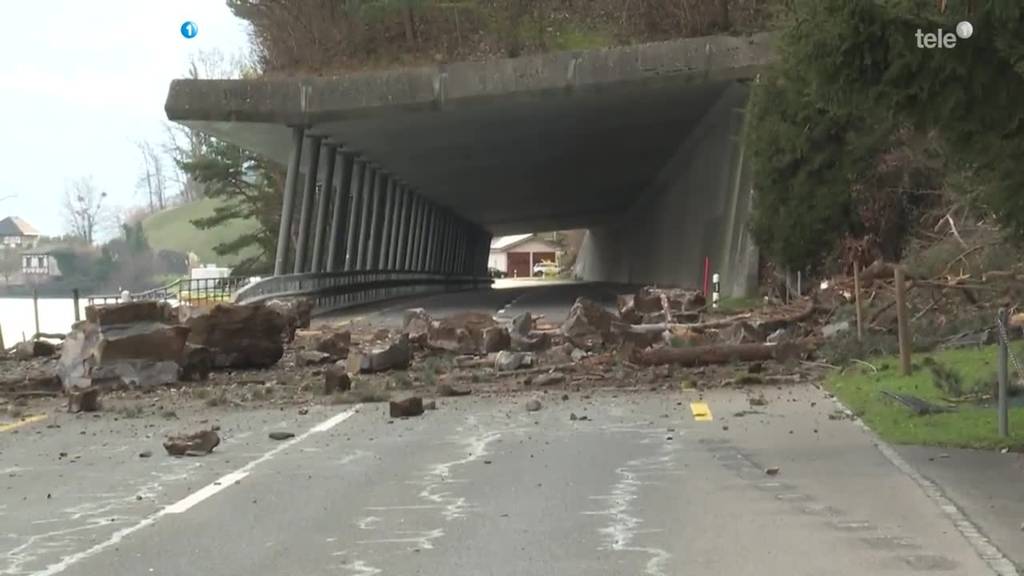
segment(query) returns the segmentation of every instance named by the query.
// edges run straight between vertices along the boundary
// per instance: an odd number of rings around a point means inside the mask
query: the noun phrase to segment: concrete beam
[[[774,34],[762,33],[744,37],[712,36],[583,51],[567,51],[486,62],[465,62],[409,69],[362,72],[340,76],[269,79],[215,80],[180,79],[172,81],[164,108],[169,119],[176,121],[224,121],[314,125],[374,114],[422,110],[446,110],[509,97],[536,98],[538,93],[569,96],[576,92],[603,89],[609,85],[625,83],[704,82],[749,78],[774,61]]]
[[[285,274],[286,270],[288,252],[296,193],[297,189],[304,136],[304,128],[295,126],[292,130],[292,147],[288,164],[279,229],[275,260],[274,275],[279,276]]]

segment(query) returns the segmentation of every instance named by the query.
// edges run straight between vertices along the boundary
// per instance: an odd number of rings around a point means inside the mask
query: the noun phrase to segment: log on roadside
[[[798,341],[774,345],[768,344],[746,344],[701,346],[686,348],[663,348],[646,350],[637,354],[636,363],[643,365],[656,365],[673,364],[683,366],[697,366],[762,361],[782,361],[798,358],[813,347],[811,341]]]

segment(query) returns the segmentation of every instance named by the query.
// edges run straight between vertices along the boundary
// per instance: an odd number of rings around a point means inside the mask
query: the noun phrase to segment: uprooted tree
[[[873,236],[879,253],[872,256],[898,257],[913,212],[940,192],[956,192],[962,202],[975,204],[992,213],[1011,237],[1024,240],[1024,175],[1018,167],[1024,148],[1024,52],[1024,8],[1018,0],[876,0],[856,2],[845,0],[794,0],[779,47],[780,63],[762,78],[754,90],[749,135],[757,192],[752,229],[760,245],[774,261],[794,269],[819,270],[826,268],[849,236]],[[959,41],[954,49],[922,49],[917,46],[916,31],[952,30],[961,19],[974,23],[974,36]]]

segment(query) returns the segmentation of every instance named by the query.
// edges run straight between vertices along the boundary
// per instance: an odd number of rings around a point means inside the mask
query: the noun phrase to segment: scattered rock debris
[[[212,452],[215,447],[219,445],[220,441],[220,437],[214,429],[207,429],[192,434],[169,437],[163,445],[168,454],[172,456],[203,456]]]
[[[276,441],[281,441],[290,439],[295,437],[294,433],[286,431],[273,431],[268,434],[269,438]]]
[[[525,405],[525,409],[530,412],[535,412],[541,410],[542,405],[539,399],[533,398],[528,400]]]
[[[768,467],[764,469],[764,473],[769,476],[775,476],[779,474],[780,470],[780,468],[776,466],[777,467]]]

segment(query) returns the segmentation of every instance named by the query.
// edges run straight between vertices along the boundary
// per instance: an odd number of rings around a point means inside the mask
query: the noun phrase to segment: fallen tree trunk
[[[812,346],[810,341],[801,341],[775,345],[765,344],[745,344],[701,346],[686,348],[662,348],[643,351],[637,354],[636,363],[644,365],[655,365],[672,364],[684,366],[697,366],[743,362],[767,361],[771,360],[782,361],[799,357]]]

